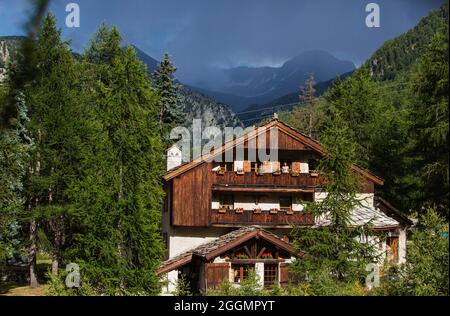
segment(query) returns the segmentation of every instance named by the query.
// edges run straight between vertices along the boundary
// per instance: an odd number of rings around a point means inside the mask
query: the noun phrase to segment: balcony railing
[[[246,210],[242,211],[228,210],[225,212],[217,210],[211,210],[210,223],[213,226],[223,226],[238,227],[248,225],[258,225],[272,227],[290,227],[294,225],[314,225],[314,219],[313,215],[295,211],[291,213],[284,211],[273,212],[265,211],[258,212]]]
[[[250,172],[242,174],[239,174],[235,172],[226,172],[220,175],[213,171],[212,183],[218,185],[245,185],[249,187],[253,186],[282,187],[284,186],[289,187],[295,187],[312,188],[320,186],[322,180],[320,176],[309,174],[311,173],[305,173],[294,176],[290,174],[284,174],[274,175],[270,173],[267,173],[260,175],[254,172]]]

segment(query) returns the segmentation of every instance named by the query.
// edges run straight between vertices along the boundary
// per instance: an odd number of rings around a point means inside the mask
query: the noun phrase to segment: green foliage
[[[365,236],[365,227],[354,227],[351,220],[351,211],[360,204],[355,194],[359,192],[360,182],[351,167],[356,157],[356,149],[349,129],[339,109],[330,106],[329,114],[321,140],[325,153],[318,166],[319,171],[325,178],[324,192],[328,193],[322,201],[307,204],[306,211],[315,215],[317,227],[311,228],[296,227],[292,232],[295,247],[306,254],[301,259],[294,262],[291,268],[297,282],[309,284],[307,288],[299,288],[308,295],[334,295],[344,288],[351,288],[357,284],[361,284],[364,279],[366,265],[375,260],[373,245],[367,242],[358,240],[358,236]]]
[[[89,280],[99,294],[117,295],[132,294],[158,294],[160,289],[159,280],[155,274],[164,250],[160,232],[161,214],[160,210],[163,194],[161,183],[162,169],[163,146],[157,123],[158,112],[156,104],[157,98],[151,87],[146,68],[137,58],[134,49],[120,47],[121,37],[116,28],[109,29],[103,24],[85,55],[85,59],[93,70],[88,83],[93,82],[88,98],[93,109],[95,132],[82,153],[81,177],[70,186],[69,195],[72,201],[71,212],[73,235],[65,254],[66,259],[79,264],[82,276]]]
[[[428,45],[433,36],[437,32],[442,32],[448,28],[448,1],[440,7],[441,8],[433,12],[421,20],[418,25],[409,31],[392,40],[386,41],[383,45],[366,63],[375,77],[380,80],[392,80],[400,73],[411,69],[417,60],[423,53]]]
[[[160,63],[157,70],[151,75],[154,82],[154,85],[159,96],[157,103],[157,107],[159,111],[158,118],[160,126],[164,135],[168,138],[171,129],[178,124],[182,124],[184,120],[183,110],[178,93],[179,85],[175,82],[174,75],[177,69],[174,66],[170,59],[170,55],[166,53],[163,59]]]
[[[412,230],[412,237],[409,244],[407,255],[407,262],[403,266],[392,268],[381,281],[381,287],[374,290],[373,295],[416,295],[435,296],[440,295],[449,296],[449,256],[448,223],[435,211],[429,208],[425,213],[420,216],[419,222],[416,227]]]
[[[411,104],[411,127],[410,132],[416,140],[411,149],[411,155],[415,155],[418,159],[411,165],[412,173],[420,181],[415,207],[428,206],[436,206],[438,210],[448,215],[449,197],[449,104],[448,91],[449,85],[448,80],[449,72],[448,31],[444,34],[437,34],[419,61],[417,69],[412,76],[411,94],[415,96]]]
[[[22,99],[17,100],[19,111],[19,115],[15,125],[0,131],[0,235],[0,266],[16,252],[21,241],[19,219],[22,215],[23,205],[23,177],[26,171],[26,164],[28,157],[28,153],[31,145],[26,138],[27,132],[24,125],[28,122],[27,112]],[[3,105],[6,99],[6,91],[0,90],[0,105]]]
[[[189,282],[185,276],[183,275],[181,275],[181,276],[178,280],[175,291],[173,294],[177,296],[192,296],[191,288],[190,287]]]
[[[238,287],[233,286],[228,280],[225,280],[218,289],[214,290],[208,290],[206,294],[210,296],[268,296],[273,293],[279,294],[280,292],[274,289],[262,289],[259,283],[259,277],[254,270],[249,270],[248,276],[242,281]]]
[[[47,294],[50,296],[94,296],[98,295],[98,291],[95,290],[89,282],[88,280],[84,279],[80,279],[80,287],[74,288],[68,288],[66,285],[65,280],[67,276],[67,272],[63,271],[59,271],[61,272],[57,275],[49,272],[47,275],[48,279],[48,284],[47,282],[48,287]]]

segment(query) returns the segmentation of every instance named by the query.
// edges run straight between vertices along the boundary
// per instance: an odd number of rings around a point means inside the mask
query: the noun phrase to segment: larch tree
[[[315,227],[311,228],[296,227],[292,232],[295,246],[301,251],[305,253],[304,257],[294,263],[292,270],[298,281],[310,284],[313,293],[317,295],[335,295],[339,293],[329,293],[327,289],[322,288],[324,284],[339,284],[346,285],[351,283],[360,284],[364,278],[366,265],[374,260],[375,256],[372,245],[367,240],[364,232],[367,227],[355,227],[351,219],[352,211],[362,203],[358,198],[357,194],[360,190],[361,182],[358,175],[351,168],[357,157],[355,142],[353,140],[348,126],[339,110],[335,108],[330,108],[321,141],[326,153],[319,162],[318,169],[325,181],[323,191],[327,195],[321,200],[308,204],[305,211],[313,215],[316,222]]]
[[[74,83],[76,75],[71,51],[67,43],[61,40],[61,31],[56,28],[56,20],[52,14],[48,14],[43,21],[37,34],[36,49],[33,55],[36,67],[35,74],[32,81],[24,87],[25,102],[28,108],[30,120],[27,126],[34,144],[30,154],[29,166],[25,179],[26,208],[28,212],[29,226],[29,254],[31,287],[38,286],[35,268],[36,264],[36,255],[38,248],[38,232],[47,233],[52,245],[52,272],[56,274],[58,270],[64,231],[64,215],[67,210],[68,202],[66,192],[70,179],[75,176],[75,166],[71,154],[77,150],[70,145],[73,139],[73,129],[77,123],[74,109],[78,96]]]
[[[108,29],[107,25],[102,25],[85,54],[85,62],[93,67],[91,83],[88,88],[91,93],[91,105],[94,109],[95,123],[99,128],[95,139],[83,154],[83,173],[79,180],[72,185],[70,195],[73,201],[73,211],[74,225],[77,229],[66,252],[67,258],[80,265],[82,279],[91,284],[99,294],[119,295],[134,294],[158,294],[160,289],[159,280],[155,272],[164,253],[164,247],[161,236],[161,207],[163,192],[161,183],[163,166],[164,147],[158,126],[157,96],[152,88],[145,66],[137,57],[133,48],[121,48],[121,37],[116,28]]]

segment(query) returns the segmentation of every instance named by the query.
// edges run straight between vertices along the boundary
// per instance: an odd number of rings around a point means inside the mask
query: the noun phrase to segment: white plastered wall
[[[192,249],[205,243],[213,241],[217,239],[221,236],[229,232],[229,229],[213,228],[199,228],[195,227],[189,228],[175,228],[173,227],[169,229],[169,241],[168,245],[169,249],[169,258],[173,258],[175,256],[184,252]]]

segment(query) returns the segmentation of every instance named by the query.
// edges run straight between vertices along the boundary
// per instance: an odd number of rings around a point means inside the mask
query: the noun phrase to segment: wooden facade
[[[320,159],[323,154],[321,147],[315,141],[276,121],[272,121],[268,126],[265,133],[252,137],[251,133],[237,140],[231,145],[225,145],[207,157],[203,157],[169,172],[165,177],[170,192],[168,204],[171,211],[170,217],[171,221],[170,225],[180,227],[207,227],[225,225],[231,225],[234,220],[237,226],[248,224],[261,224],[277,226],[283,226],[289,223],[307,226],[311,219],[301,214],[268,216],[271,214],[253,214],[246,212],[242,214],[218,214],[212,207],[212,200],[214,192],[220,191],[238,193],[289,193],[294,194],[304,192],[314,193],[320,190],[323,179],[313,171],[306,173],[300,173],[300,164]],[[280,172],[259,174],[252,167],[252,162],[247,160],[242,161],[242,172],[237,172],[230,167],[226,171],[218,173],[213,170],[216,163],[206,161],[207,158],[222,156],[231,151],[239,144],[244,146],[244,159],[248,159],[248,149],[255,146],[261,137],[265,137],[266,143],[270,148],[270,129],[278,129],[278,166],[282,166],[282,161],[291,161],[291,168],[289,174]],[[362,176],[363,184],[362,193],[374,193],[376,184],[381,184],[382,180],[359,167],[355,166],[353,170]]]

